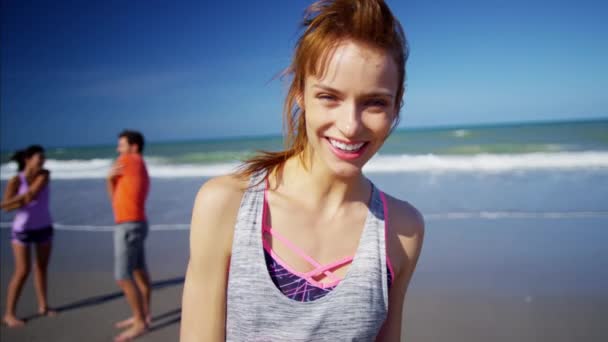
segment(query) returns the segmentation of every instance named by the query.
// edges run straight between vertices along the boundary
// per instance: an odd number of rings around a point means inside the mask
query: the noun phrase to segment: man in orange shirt
[[[121,334],[116,337],[115,342],[128,341],[145,333],[151,320],[150,309],[150,282],[145,260],[144,244],[148,231],[148,226],[145,211],[145,203],[149,189],[149,178],[144,160],[142,156],[144,145],[144,138],[142,134],[136,131],[125,130],[119,135],[117,150],[119,156],[109,173],[107,180],[108,191],[112,205],[117,226],[114,231],[114,241],[115,279],[122,290],[133,313],[132,317],[116,324],[116,328],[127,328]]]

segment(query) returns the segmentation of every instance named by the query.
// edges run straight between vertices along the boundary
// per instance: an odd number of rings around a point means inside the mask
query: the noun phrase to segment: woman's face
[[[398,87],[398,70],[391,56],[379,50],[349,41],[345,41],[337,47],[328,62],[324,75],[311,75],[306,78],[303,98],[299,105],[304,108],[308,141],[314,163],[321,163],[339,177],[347,177],[360,174],[362,167],[381,147],[388,134],[397,113],[395,99]]]
[[[45,160],[45,156],[44,153],[36,153],[26,160],[26,167],[33,170],[39,170],[43,168]]]

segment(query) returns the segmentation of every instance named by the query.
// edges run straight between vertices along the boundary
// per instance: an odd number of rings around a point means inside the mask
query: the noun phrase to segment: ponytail
[[[21,172],[25,169],[25,166],[26,154],[25,150],[17,150],[13,155],[10,160],[16,162],[18,166],[18,171]]]

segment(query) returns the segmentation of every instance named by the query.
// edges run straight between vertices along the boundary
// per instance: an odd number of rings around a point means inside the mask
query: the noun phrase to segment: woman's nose
[[[342,111],[340,111],[336,119],[336,125],[339,131],[342,133],[345,138],[352,138],[356,137],[359,132],[361,128],[361,111],[355,103],[350,105],[345,105]]]

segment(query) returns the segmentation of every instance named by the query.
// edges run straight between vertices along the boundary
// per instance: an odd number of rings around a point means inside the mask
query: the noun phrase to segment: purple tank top
[[[52,225],[52,219],[50,214],[49,205],[50,190],[48,184],[46,184],[37,195],[35,199],[25,206],[18,209],[14,218],[12,228],[13,232],[19,232],[28,231],[45,228]],[[19,175],[20,185],[18,191],[18,195],[24,195],[30,188],[24,173],[20,171]]]

